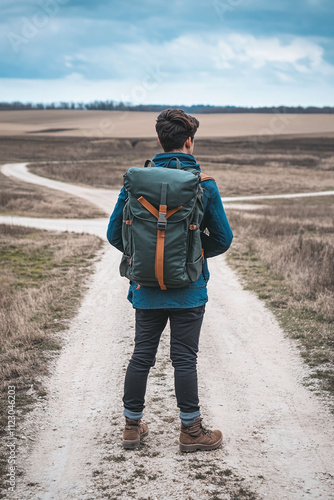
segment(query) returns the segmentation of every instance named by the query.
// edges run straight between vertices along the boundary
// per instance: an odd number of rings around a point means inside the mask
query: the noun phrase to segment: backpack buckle
[[[160,205],[159,210],[159,215],[157,223],[157,226],[158,230],[165,230],[167,225],[166,212],[167,214],[167,206],[165,205]]]
[[[157,226],[158,230],[165,230],[167,225],[166,214],[162,213],[159,213],[159,218],[157,222]]]

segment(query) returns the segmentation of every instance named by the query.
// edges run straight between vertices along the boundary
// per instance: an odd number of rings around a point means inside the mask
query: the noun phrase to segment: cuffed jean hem
[[[142,418],[143,414],[143,412],[134,412],[129,410],[125,408],[123,412],[124,416],[132,420],[139,420]]]
[[[187,426],[191,424],[197,420],[200,416],[201,415],[200,411],[193,412],[191,413],[187,413],[180,411],[180,418],[183,424]]]

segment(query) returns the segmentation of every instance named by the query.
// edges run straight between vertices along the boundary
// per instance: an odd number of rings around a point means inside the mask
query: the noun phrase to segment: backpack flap
[[[174,208],[180,205],[180,200],[182,200],[182,206],[186,205],[194,196],[200,180],[200,173],[196,170],[191,170],[169,169],[162,167],[149,167],[145,168],[131,167],[124,176],[124,187],[133,197],[137,199],[142,196],[150,202],[153,206],[159,207],[160,201],[160,189],[161,183],[168,183],[167,204],[168,208]]]

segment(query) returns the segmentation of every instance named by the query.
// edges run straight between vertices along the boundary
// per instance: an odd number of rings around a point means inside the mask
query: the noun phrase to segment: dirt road
[[[64,335],[65,345],[52,370],[52,375],[47,382],[48,396],[37,404],[36,409],[20,424],[21,442],[33,443],[20,448],[20,465],[26,473],[18,482],[15,499],[83,499],[108,498],[195,499],[232,498],[228,493],[229,478],[235,488],[241,485],[245,494],[233,498],[255,498],[250,492],[271,500],[334,499],[334,477],[333,417],[324,403],[302,384],[308,372],[292,342],[287,339],[274,318],[254,294],[244,290],[223,257],[212,258],[210,265],[209,301],[201,338],[199,360],[199,386],[202,411],[206,423],[222,429],[224,434],[224,447],[216,452],[183,456],[178,451],[178,414],[173,393],[173,374],[169,361],[167,330],[158,355],[158,361],[150,375],[145,418],[150,427],[150,435],[141,451],[123,453],[120,439],[123,422],[121,400],[124,371],[131,352],[133,335],[133,311],[126,301],[127,283],[118,276],[119,253],[106,244],[79,312]],[[112,209],[117,193],[78,187],[30,176],[27,180],[82,196],[108,212]],[[85,221],[44,221],[40,219],[29,222],[40,227],[64,230],[64,223],[75,232],[84,230]],[[19,168],[6,166],[4,173],[19,176]],[[104,235],[103,221],[97,221],[95,234]],[[94,232],[94,221],[90,221],[90,231]],[[19,223],[24,218],[17,218],[14,222]]]

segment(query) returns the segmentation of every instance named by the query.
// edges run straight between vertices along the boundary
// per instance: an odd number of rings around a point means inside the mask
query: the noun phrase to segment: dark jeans
[[[156,355],[161,335],[169,318],[171,332],[170,355],[174,369],[175,391],[178,406],[183,413],[191,413],[199,411],[197,375],[197,356],[200,332],[205,310],[205,305],[199,307],[187,309],[136,309],[135,348],[126,372],[123,401],[124,408],[132,412],[142,412],[144,408],[145,395],[148,375],[151,367],[155,365]]]

